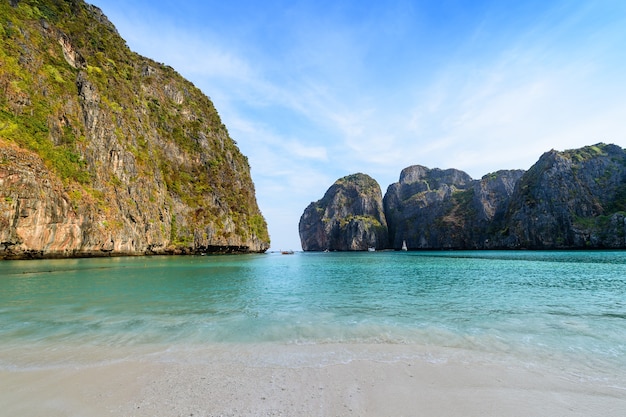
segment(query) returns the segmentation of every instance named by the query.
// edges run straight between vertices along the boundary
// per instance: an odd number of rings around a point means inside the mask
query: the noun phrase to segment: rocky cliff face
[[[258,208],[247,158],[240,153],[210,100],[201,92],[172,69],[131,52],[101,11],[79,0],[65,2],[45,1],[0,2],[0,174],[0,258],[103,255],[116,254],[225,252],[264,251],[270,246],[266,223]]]
[[[493,236],[497,246],[515,248],[519,247],[543,249],[558,248],[626,248],[626,224],[626,151],[615,145],[599,144],[562,152],[552,151],[545,153],[539,160],[519,181],[508,207],[501,237]]]
[[[384,214],[388,225],[389,241],[386,247],[398,250],[405,241],[409,249],[519,249],[626,248],[626,151],[615,145],[598,144],[578,149],[561,152],[551,151],[545,154],[526,172],[519,170],[499,171],[485,176],[480,180],[473,180],[465,173],[456,169],[440,170],[417,165],[403,169],[398,183],[389,186],[384,198]],[[318,227],[316,240],[321,241],[330,232],[326,229]],[[335,207],[336,211],[343,210],[345,216],[351,214],[350,207]],[[303,245],[304,250],[320,250],[315,246]],[[303,242],[309,236],[300,229]]]
[[[436,169],[432,170],[422,166],[416,165],[404,169],[401,173],[399,182],[389,186],[384,201],[385,210],[387,217],[392,247],[400,249],[404,240],[409,248],[421,248],[444,244],[455,231],[462,226],[456,217],[452,215],[454,201],[450,197],[470,187],[472,179],[466,173],[454,169],[444,170]],[[441,226],[436,228],[431,226],[436,222]]]
[[[386,247],[388,241],[387,226],[382,203],[382,193],[380,187],[376,181],[367,175],[358,173],[339,179],[331,186],[322,199],[309,205],[304,212],[300,220],[299,229],[303,250],[310,251],[337,250],[341,251],[358,250],[366,250],[371,247],[382,249]]]
[[[485,176],[473,184],[471,205],[465,212],[471,213],[472,225],[468,229],[467,248],[478,249],[484,249],[493,248],[495,243],[493,236],[502,230],[504,218],[516,185],[526,172],[522,170],[502,170]]]
[[[388,220],[391,248],[400,249],[404,240],[410,249],[452,248],[481,248],[488,237],[488,229],[490,224],[503,213],[505,204],[512,192],[515,184],[524,171],[501,171],[485,176],[479,181],[473,180],[465,172],[454,169],[443,170],[431,169],[421,166],[412,166],[403,170],[398,183],[390,185],[384,199],[385,212]]]

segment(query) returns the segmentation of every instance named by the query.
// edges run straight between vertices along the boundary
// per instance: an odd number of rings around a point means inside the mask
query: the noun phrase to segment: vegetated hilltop
[[[134,254],[227,252],[263,252],[270,246],[266,223],[258,207],[248,161],[230,137],[210,99],[171,68],[132,52],[100,9],[80,0],[0,1],[0,258],[13,258]]]
[[[387,229],[380,229],[377,239],[390,238],[384,247],[399,250],[405,241],[409,249],[556,249],[601,248],[626,248],[626,152],[617,145],[600,144],[562,152],[552,151],[545,153],[528,171],[516,170],[505,170],[486,175],[480,180],[473,180],[464,171],[432,169],[417,165],[406,168],[401,173],[399,182],[389,186],[383,200]],[[304,250],[320,250],[319,242],[326,242],[329,233],[321,233],[318,225],[329,222],[328,215],[310,216],[310,205],[301,218],[300,234]],[[345,212],[344,217],[352,215],[350,207],[343,207],[340,201],[334,212]],[[357,243],[351,249],[332,245],[328,250],[352,250],[364,248]],[[342,236],[335,236],[333,241],[341,241]]]

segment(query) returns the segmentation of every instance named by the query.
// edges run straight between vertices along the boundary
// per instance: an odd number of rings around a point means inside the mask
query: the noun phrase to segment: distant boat
[[[407,247],[406,242],[407,241],[403,240],[402,249],[402,251],[406,251],[408,250]]]
[[[286,255],[290,255],[294,254],[294,251],[292,250],[288,250],[284,251],[281,251],[281,254]]]
[[[375,247],[368,247],[368,251],[371,252],[372,252],[376,251]]]

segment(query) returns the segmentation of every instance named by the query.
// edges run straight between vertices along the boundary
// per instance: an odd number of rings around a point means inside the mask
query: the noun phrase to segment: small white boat
[[[375,247],[368,247],[368,251],[371,252],[372,252],[376,251]]]
[[[402,250],[403,251],[407,251],[408,249],[406,243],[405,239],[404,241],[403,239]]]

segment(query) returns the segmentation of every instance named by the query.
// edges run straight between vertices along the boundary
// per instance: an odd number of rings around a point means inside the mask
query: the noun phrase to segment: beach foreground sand
[[[437,351],[405,345],[321,345],[254,346],[225,346],[162,351],[130,356],[112,352],[107,359],[100,350],[89,364],[57,364],[0,371],[0,408],[6,416],[345,416],[623,416],[626,412],[626,392],[622,385],[561,371],[549,371],[541,367],[502,361],[489,361],[486,356],[477,356],[460,351]]]

